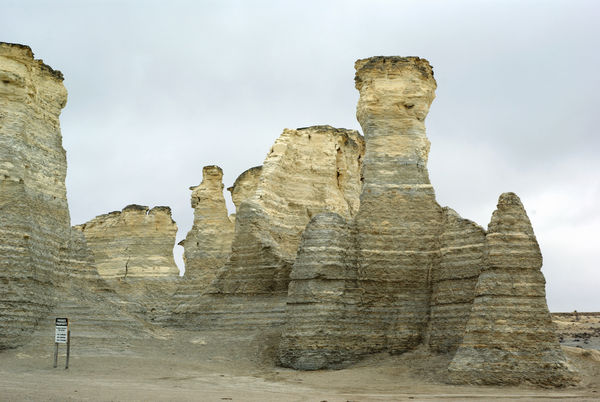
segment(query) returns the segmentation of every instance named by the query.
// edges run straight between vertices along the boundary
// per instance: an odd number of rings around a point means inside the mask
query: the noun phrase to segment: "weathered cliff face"
[[[236,207],[236,210],[239,209],[241,202],[253,196],[258,186],[260,176],[262,173],[262,166],[256,166],[245,171],[239,176],[231,187],[227,188],[231,195],[233,202]]]
[[[178,278],[179,271],[174,261],[173,252],[177,227],[171,216],[171,211],[169,207],[155,207],[151,209],[145,206],[135,205],[130,205],[121,210],[98,216],[90,221],[76,227],[83,232],[88,245],[93,253],[97,269],[101,276],[106,279],[127,279]]]
[[[320,212],[331,211],[348,218],[354,215],[358,209],[358,195],[361,186],[360,173],[364,144],[361,136],[355,131],[335,128],[328,126],[316,126],[294,130],[285,130],[275,143],[264,162],[256,190],[253,196],[240,203],[236,216],[236,225],[231,258],[208,290],[214,294],[261,294],[286,293],[291,267],[294,261],[302,232],[312,216]]]
[[[203,170],[203,180],[199,186],[191,187],[192,193],[191,204],[194,211],[194,221],[192,229],[188,233],[186,239],[182,242],[184,247],[185,278],[197,279],[206,284],[210,283],[214,278],[218,269],[224,265],[231,253],[231,246],[234,230],[234,224],[229,218],[223,193],[222,170],[217,166],[205,166]]]
[[[454,352],[462,340],[475,296],[475,286],[482,268],[485,245],[485,231],[480,226],[469,220],[462,218],[453,210],[448,207],[444,208],[443,230],[440,238],[441,254],[440,266],[432,270],[432,287],[431,308],[428,335],[428,343],[431,350],[439,353]]]
[[[60,131],[59,115],[67,100],[67,93],[64,87],[62,74],[46,65],[40,60],[34,60],[32,50],[28,46],[0,43],[0,295],[0,349],[15,346],[24,342],[39,320],[46,315],[54,302],[53,284],[55,272],[61,269],[59,249],[68,243],[70,236],[70,220],[65,191],[66,159]]]
[[[170,310],[170,301],[176,289],[179,271],[174,261],[173,252],[177,227],[171,216],[170,207],[155,207],[151,209],[145,206],[129,205],[122,210],[99,216],[84,224],[74,227],[82,232],[88,245],[92,252],[96,267],[100,275],[119,296],[122,304],[127,306],[128,313],[143,314],[146,319],[152,321],[168,317]]]
[[[353,234],[346,220],[336,213],[323,213],[315,216],[306,227],[291,274],[287,300],[285,322],[278,352],[279,362],[284,366],[305,370],[342,367],[357,358],[357,348],[362,351],[361,337],[355,329],[357,321],[356,306],[359,300],[359,295],[354,257]]]
[[[567,363],[559,344],[545,299],[545,280],[541,272],[542,256],[528,217],[518,197],[513,193],[504,193],[500,197],[488,228],[484,261],[484,266],[475,288],[475,297],[464,337],[449,368],[452,381],[458,383],[485,384],[514,384],[524,382],[542,385],[565,385],[576,381],[576,376]]]
[[[431,291],[430,274],[440,261],[439,237],[442,227],[442,210],[435,200],[435,194],[428,177],[427,164],[429,142],[426,136],[424,121],[434,97],[436,85],[431,67],[426,60],[415,57],[375,57],[356,61],[356,87],[360,93],[357,109],[357,117],[363,129],[367,145],[364,164],[364,185],[360,200],[360,209],[355,220],[358,250],[358,279],[363,290],[362,312],[369,315],[368,328],[363,328],[365,340],[372,350],[384,350],[400,352],[412,349],[420,343],[427,323]]]

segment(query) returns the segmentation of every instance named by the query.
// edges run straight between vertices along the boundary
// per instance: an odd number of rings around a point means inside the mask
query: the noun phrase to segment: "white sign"
[[[56,318],[55,323],[55,343],[67,343],[68,339],[68,319],[66,318]]]

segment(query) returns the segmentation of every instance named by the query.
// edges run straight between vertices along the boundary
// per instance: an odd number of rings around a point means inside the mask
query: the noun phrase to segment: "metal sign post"
[[[55,318],[55,341],[54,362],[53,367],[56,368],[57,366],[59,343],[66,344],[67,348],[66,361],[65,369],[69,369],[68,368],[70,353],[70,330],[69,325],[68,318]]]

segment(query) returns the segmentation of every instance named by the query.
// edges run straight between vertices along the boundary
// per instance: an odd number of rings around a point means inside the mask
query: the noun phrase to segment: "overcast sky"
[[[361,130],[354,114],[359,93],[354,89],[354,60],[375,55],[421,56],[432,63],[439,88],[426,123],[432,144],[428,168],[439,201],[486,228],[501,192],[514,191],[520,196],[532,221],[543,254],[549,306],[552,311],[600,311],[600,270],[598,266],[600,243],[600,90],[600,2],[594,1],[224,1],[50,1],[0,0],[0,41],[30,44],[36,56],[64,74],[69,101],[61,116],[63,142],[68,158],[67,191],[73,225],[132,203],[170,206],[179,228],[178,241],[186,236],[193,219],[188,186],[200,184],[203,165],[216,164],[223,168],[226,188],[244,169],[261,164],[268,150],[283,129],[322,124]],[[182,247],[175,247],[180,268]],[[228,206],[233,213],[233,205],[227,192]]]

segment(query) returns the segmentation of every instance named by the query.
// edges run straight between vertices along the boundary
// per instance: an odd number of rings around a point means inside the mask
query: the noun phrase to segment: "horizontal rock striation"
[[[240,174],[232,186],[226,189],[231,193],[232,200],[237,209],[239,209],[241,202],[253,196],[258,186],[260,176],[262,173],[262,166],[257,166],[249,169]]]
[[[232,248],[232,256],[208,291],[213,294],[263,294],[286,293],[289,280],[289,274],[294,261],[302,232],[312,216],[325,211],[335,212],[344,217],[351,217],[358,210],[360,185],[360,173],[364,145],[362,137],[355,131],[335,128],[328,126],[315,126],[294,130],[285,130],[275,143],[264,162],[255,194],[239,204],[236,216],[236,228]]]
[[[127,206],[123,210],[101,215],[84,224],[75,227],[84,234],[87,243],[93,254],[96,267],[101,277],[106,280],[111,288],[116,291],[130,313],[142,314],[150,321],[166,319],[170,314],[171,306],[170,300],[175,292],[180,273],[174,261],[173,252],[177,227],[171,216],[171,211],[169,207],[158,206],[150,209],[146,206],[132,204]]]
[[[475,296],[475,286],[482,268],[485,245],[485,232],[483,228],[471,221],[460,217],[453,209],[444,208],[443,230],[440,238],[441,254],[440,265],[432,271],[432,288],[431,307],[429,324],[428,343],[431,350],[439,353],[454,352],[462,340]]]
[[[27,46],[0,42],[0,349],[17,346],[25,342],[37,324],[50,310],[55,302],[54,286],[56,282],[55,272],[61,269],[60,249],[68,243],[70,238],[70,220],[65,190],[66,160],[60,130],[59,115],[67,100],[67,93],[64,87],[62,74],[34,58],[31,49]]]
[[[234,231],[234,222],[231,216],[228,217],[225,200],[223,195],[222,170],[217,166],[205,166],[203,170],[203,182],[198,186],[189,188],[193,190],[191,203],[194,210],[194,223],[185,240],[179,243],[185,247],[184,259],[186,271],[183,280],[179,282],[172,301],[171,316],[167,319],[173,325],[179,325],[181,321],[186,324],[190,322],[190,317],[206,312],[205,300],[199,297],[215,277],[218,271],[227,261],[231,253],[231,247]],[[244,193],[238,193],[237,197],[238,203],[240,198]]]
[[[224,265],[231,253],[231,247],[234,231],[234,225],[228,216],[225,200],[223,194],[222,169],[217,166],[205,166],[203,170],[203,180],[199,186],[191,187],[192,192],[191,203],[194,213],[194,220],[192,228],[188,233],[185,240],[181,243],[184,247],[185,278],[197,279],[206,284],[210,283],[214,278],[218,269]]]
[[[540,269],[542,265],[542,256],[528,217],[518,197],[513,193],[504,193],[500,197],[488,228],[484,266],[475,288],[475,297],[463,340],[449,367],[451,382],[474,384],[517,384],[523,382],[546,386],[571,384],[577,380],[575,373],[568,365],[559,344],[545,298],[545,281]]]
[[[443,228],[443,214],[430,183],[426,167],[429,147],[425,132],[424,120],[434,97],[436,85],[431,68],[426,60],[417,58],[377,57],[357,61],[355,82],[360,94],[357,110],[357,117],[365,134],[366,147],[363,170],[363,184],[358,212],[343,231],[339,229],[340,222],[324,217],[312,223],[293,271],[294,275],[288,294],[286,329],[279,350],[279,358],[282,365],[303,369],[338,367],[356,360],[362,355],[379,351],[402,352],[415,348],[423,341],[428,322],[431,292],[431,273],[440,264],[440,235]],[[346,274],[333,280],[321,272],[331,272],[330,262],[337,255],[336,266]],[[345,237],[346,248],[341,248],[337,239]],[[324,299],[320,304],[314,300],[320,297]],[[315,287],[322,293],[312,294]]]
[[[342,367],[356,358],[355,351],[361,341],[354,329],[356,317],[352,307],[357,302],[356,285],[356,271],[352,253],[352,235],[350,227],[344,218],[334,213],[323,213],[315,216],[306,227],[291,274],[286,310],[286,318],[278,353],[279,361],[283,366],[304,370]]]
[[[169,207],[155,207],[151,209],[145,206],[135,205],[130,205],[121,210],[98,216],[90,221],[76,227],[84,234],[88,245],[93,253],[96,266],[101,276],[106,279],[134,279],[169,278],[174,279],[178,277],[179,271],[174,261],[173,252],[177,227],[171,216],[171,211]]]
[[[424,121],[435,95],[436,84],[431,66],[426,60],[415,57],[375,57],[356,61],[356,87],[360,93],[357,109],[357,118],[363,129],[367,145],[364,161],[364,184],[360,199],[360,209],[355,219],[357,237],[358,281],[362,290],[361,319],[356,328],[364,332],[365,343],[371,351],[403,352],[414,348],[422,342],[428,319],[431,290],[431,272],[440,264],[440,241],[443,215],[428,177],[427,162],[430,144],[426,136]]]

